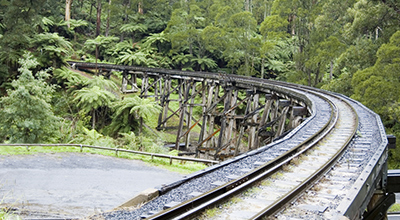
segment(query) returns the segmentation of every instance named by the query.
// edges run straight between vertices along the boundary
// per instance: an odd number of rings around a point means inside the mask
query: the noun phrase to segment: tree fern
[[[205,56],[203,57],[199,57],[199,56],[196,58],[192,58],[192,62],[199,67],[200,70],[209,70],[217,68],[218,66],[214,60]]]
[[[69,89],[73,89],[82,88],[82,87],[87,85],[89,80],[89,79],[76,72],[64,67],[53,70],[53,73],[55,77],[59,82],[63,83],[68,86],[66,87]]]
[[[143,33],[147,31],[147,26],[146,26],[142,24],[135,24],[129,23],[131,24],[125,24],[120,27],[120,31],[126,33],[137,33],[135,32]]]
[[[117,86],[113,81],[105,79],[104,78],[103,76],[92,76],[94,77],[86,82],[88,82],[88,86],[91,87],[97,86],[100,88],[105,89],[111,92],[111,91],[115,91],[119,90],[118,84]]]
[[[150,117],[154,117],[160,112],[161,108],[157,103],[148,99],[142,99],[137,96],[132,97],[128,97],[113,104],[112,108],[114,111],[112,124],[110,125],[110,129],[114,133],[127,133],[134,129],[138,122],[137,120],[138,118],[142,124],[143,119],[146,120]]]
[[[108,91],[100,89],[97,85],[92,87],[86,88],[86,87],[81,89],[74,92],[75,96],[74,100],[72,101],[77,102],[77,106],[81,108],[84,112],[88,113],[91,112],[92,114],[92,128],[95,129],[96,119],[96,110],[100,107],[106,107],[110,106],[112,102],[115,98],[114,94]]]

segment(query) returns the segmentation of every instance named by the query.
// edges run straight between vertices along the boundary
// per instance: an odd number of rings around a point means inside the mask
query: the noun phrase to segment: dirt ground
[[[112,209],[123,203],[145,189],[152,188],[178,180],[183,175],[147,165],[143,162],[91,154],[73,153],[57,153],[51,154],[4,156],[0,156],[0,208],[9,207],[24,218],[80,218]]]

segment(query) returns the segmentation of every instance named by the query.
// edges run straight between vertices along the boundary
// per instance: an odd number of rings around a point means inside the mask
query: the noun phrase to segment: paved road
[[[0,202],[10,204],[14,207],[18,208],[19,212],[28,211],[25,217],[32,218],[42,217],[51,218],[60,218],[83,217],[103,211],[111,210],[145,189],[154,187],[180,179],[182,175],[147,165],[143,162],[91,154],[61,153],[59,154],[48,154],[17,156],[0,156]]]

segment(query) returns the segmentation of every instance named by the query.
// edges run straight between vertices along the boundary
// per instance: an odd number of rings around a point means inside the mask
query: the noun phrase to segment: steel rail
[[[304,181],[285,195],[249,219],[256,220],[262,219],[268,216],[273,215],[280,210],[284,209],[284,204],[287,204],[299,197],[300,194],[306,190],[312,187],[312,185],[331,169],[336,162],[344,152],[350,142],[356,133],[359,121],[358,117],[355,117],[355,125],[356,125],[353,129],[352,133],[341,148],[335,155],[316,171]],[[348,106],[352,109],[353,113],[357,116],[356,111],[352,105],[351,105],[342,98],[337,96],[334,97],[344,102]]]

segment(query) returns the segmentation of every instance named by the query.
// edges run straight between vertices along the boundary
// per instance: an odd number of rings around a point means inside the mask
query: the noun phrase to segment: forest
[[[162,140],[153,137],[151,132],[140,129],[138,125],[143,120],[148,123],[159,108],[151,99],[142,99],[135,95],[125,96],[118,94],[118,84],[99,76],[84,76],[65,67],[67,60],[76,60],[194,71],[220,72],[286,81],[320,88],[343,94],[361,102],[369,108],[380,115],[388,134],[400,135],[400,1],[394,0],[161,0],[0,0],[0,142],[11,143],[78,143],[104,146],[123,145],[133,149],[152,151],[162,151],[158,147]],[[390,168],[400,168],[400,143],[396,149],[391,151]]]

